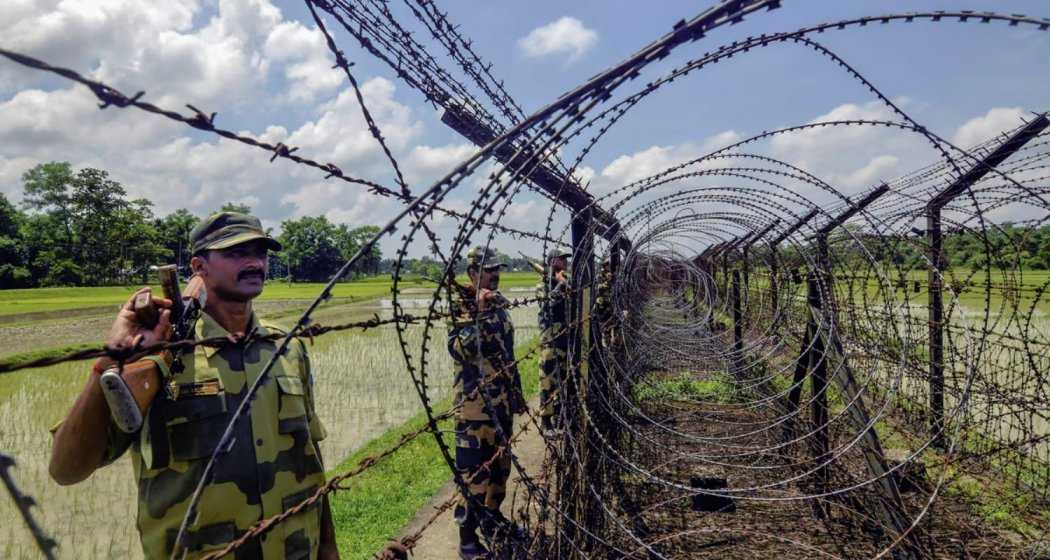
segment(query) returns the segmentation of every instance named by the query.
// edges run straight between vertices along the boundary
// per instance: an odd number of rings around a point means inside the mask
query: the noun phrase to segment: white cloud
[[[296,207],[292,217],[324,215],[336,223],[345,223],[355,227],[364,224],[375,224],[378,216],[388,215],[397,209],[398,203],[389,199],[377,197],[362,190],[352,191],[346,185],[330,181],[315,181],[306,184],[294,191],[283,195],[280,200],[283,204],[290,204]]]
[[[602,170],[600,177],[608,183],[614,183],[619,186],[637,181],[663,171],[672,166],[703,155],[691,143],[677,146],[654,146],[633,154],[619,156]]]
[[[740,134],[732,130],[727,130],[709,137],[697,144],[690,143],[668,146],[653,146],[638,152],[619,156],[606,166],[592,181],[596,192],[603,194],[627,184],[640,180],[665,171],[670,168],[701,157],[740,140]]]
[[[806,129],[776,136],[768,143],[771,155],[794,165],[819,177],[841,192],[849,194],[882,181],[894,178],[902,173],[935,159],[939,156],[920,135],[893,128],[870,125],[840,125]],[[864,120],[873,121],[899,121],[899,117],[878,100],[862,104],[849,103],[837,106],[830,111],[813,119],[809,123]],[[907,104],[905,99],[897,102]]]
[[[894,173],[898,171],[899,158],[892,155],[881,155],[873,158],[863,167],[854,171],[843,177],[842,186],[852,188],[869,186],[880,180],[886,180],[892,178]]]
[[[527,57],[540,57],[552,55],[567,55],[566,63],[574,62],[580,58],[597,44],[599,37],[597,32],[584,26],[578,19],[568,16],[564,16],[551,23],[532,30],[528,35],[518,41],[518,44]]]
[[[1025,114],[1024,110],[1019,108],[993,108],[984,115],[971,119],[965,123],[956,131],[951,140],[956,146],[964,149],[983,142],[1000,134],[1011,130],[1021,125]]]
[[[135,197],[150,198],[161,216],[183,206],[202,216],[227,201],[248,203],[269,228],[290,217],[324,214],[334,221],[356,225],[385,223],[401,208],[399,202],[374,196],[366,188],[335,179],[323,180],[323,173],[279,158],[270,164],[267,152],[213,136],[191,137],[188,127],[132,109],[97,110],[95,97],[85,88],[77,86],[54,91],[26,90],[0,104],[0,186],[12,200],[19,199],[21,174],[36,164],[52,160],[69,161],[77,168],[96,167],[107,170]],[[388,162],[365,125],[353,94],[346,91],[335,99],[319,106],[314,118],[292,129],[272,125],[260,131],[239,131],[271,143],[281,142],[301,148],[300,154],[337,165],[348,175],[370,179],[392,186]],[[418,142],[424,126],[409,108],[395,101],[393,83],[377,77],[362,84],[362,93],[415,190],[427,186],[477,149],[471,145],[456,144],[430,146]],[[446,229],[444,236],[457,224],[452,220],[435,220]],[[388,240],[385,251],[396,241]]]
[[[287,63],[283,74],[289,82],[287,98],[294,102],[311,102],[321,95],[331,92],[347,81],[341,69],[333,68],[333,61],[322,33],[316,27],[308,28],[298,22],[286,21],[273,27],[263,46],[263,52],[269,60]]]
[[[365,124],[355,94],[347,89],[333,100],[319,106],[317,118],[304,124],[290,134],[284,142],[289,145],[299,147],[314,158],[332,162],[341,167],[348,174],[356,176],[374,176],[387,170],[389,166],[378,145]],[[410,109],[393,99],[395,88],[393,83],[383,78],[372,78],[361,85],[362,96],[390,148],[396,152],[407,149],[411,142],[417,140],[422,132],[423,124],[414,118]]]
[[[272,78],[281,76],[286,91],[264,95],[262,104],[311,101],[338,88],[346,78],[332,68],[332,59],[318,29],[283,19],[281,11],[268,0],[172,0],[160,3],[137,0],[22,0],[0,4],[0,37],[4,37],[5,48],[43,59],[52,64],[68,67],[131,94],[145,89],[148,101],[176,107],[189,102],[207,110],[256,109]],[[45,84],[46,74],[30,72],[6,64],[0,67],[0,95]]]
[[[406,181],[411,185],[418,185],[419,190],[430,185],[420,184],[427,179],[434,180],[446,174],[461,162],[477,152],[478,148],[472,144],[451,144],[444,146],[435,146],[419,145],[413,147],[403,167]]]
[[[594,178],[597,173],[594,168],[587,166],[578,166],[573,173],[573,177],[578,184],[585,186]]]

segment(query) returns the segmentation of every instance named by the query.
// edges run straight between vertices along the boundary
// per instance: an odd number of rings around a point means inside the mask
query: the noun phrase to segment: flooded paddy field
[[[45,368],[26,370],[0,376],[0,449],[14,456],[19,464],[12,472],[22,490],[36,499],[42,506],[33,509],[43,527],[60,543],[59,558],[142,558],[135,522],[137,493],[130,460],[127,455],[76,486],[60,487],[46,474],[52,439],[48,430],[65,415],[87,378],[91,362],[72,362]],[[330,436],[320,444],[327,467],[331,468],[359,447],[421,411],[421,404],[405,365],[396,331],[391,325],[370,330],[334,333],[306,342],[315,370],[317,408]],[[7,339],[0,355],[76,341],[99,344],[112,319],[112,311],[94,316],[40,321],[34,324],[0,327],[0,340]],[[39,554],[10,500],[0,500],[0,559],[38,558]],[[316,313],[316,322],[329,325],[363,320],[373,316],[390,317],[390,309],[377,298],[365,301],[335,302]],[[428,384],[430,397],[441,400],[450,394],[452,381],[450,357],[444,352],[431,354]],[[293,323],[306,301],[259,301],[257,309],[261,316],[287,324]],[[512,311],[519,342],[536,335],[536,307],[524,307]],[[411,326],[407,332],[408,345],[417,356],[422,340],[422,326]],[[405,297],[428,301],[432,289],[412,289]],[[446,335],[443,321],[431,335],[440,339]],[[506,295],[511,298],[524,296],[507,288]]]

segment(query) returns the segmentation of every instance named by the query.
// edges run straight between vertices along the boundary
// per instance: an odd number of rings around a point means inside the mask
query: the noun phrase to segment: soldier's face
[[[500,274],[500,268],[484,269],[470,275],[477,289],[487,289],[494,290],[498,289]]]
[[[206,259],[195,257],[194,270],[202,275],[209,292],[209,297],[216,297],[221,300],[248,301],[262,293],[268,269],[267,246],[263,240],[256,240],[225,249],[210,251]]]
[[[564,257],[557,257],[551,260],[551,269],[555,272],[560,272],[566,270],[568,265],[568,260]]]

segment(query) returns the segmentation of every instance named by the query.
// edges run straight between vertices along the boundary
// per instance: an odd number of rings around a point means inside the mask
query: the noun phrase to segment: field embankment
[[[368,560],[392,538],[396,536],[417,514],[451,479],[449,468],[432,435],[424,433],[403,447],[392,456],[350,480],[350,490],[335,494],[331,501],[341,557],[354,560]],[[364,459],[382,452],[396,445],[402,435],[414,432],[426,426],[426,416],[422,411],[409,420],[368,443],[357,451],[335,470],[335,474],[353,469]],[[533,357],[522,361],[519,367],[526,399],[539,393],[538,361]],[[517,356],[521,356],[535,345],[536,339],[534,335],[517,347]],[[434,405],[434,410],[439,413],[451,407],[451,399],[446,399]],[[443,433],[444,442],[453,450],[455,445],[451,433]],[[440,425],[443,430],[453,430],[452,420],[445,420]]]
[[[138,287],[109,287],[53,288],[22,290],[0,290],[0,363],[15,364],[101,345],[116,310]],[[390,277],[375,277],[336,285],[332,299],[316,313],[315,319],[326,324],[362,320],[383,309],[383,299],[389,299],[392,284]],[[292,322],[322,289],[323,285],[315,283],[290,284],[270,283],[255,304],[259,314],[272,320]],[[506,289],[517,290],[516,297],[528,295],[522,288],[532,288],[538,281],[538,276],[530,272],[505,273],[502,283]],[[418,278],[410,278],[401,284],[404,297],[429,300],[435,284]]]

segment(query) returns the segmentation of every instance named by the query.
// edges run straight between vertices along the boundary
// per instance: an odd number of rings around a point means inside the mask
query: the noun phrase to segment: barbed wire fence
[[[779,7],[774,0],[728,0],[673,26],[669,33],[528,116],[447,15],[429,0],[380,1],[305,0],[332,53],[355,90],[367,125],[389,162],[396,186],[348,176],[334,165],[215,126],[215,113],[169,111],[64,68],[0,48],[0,55],[28,67],[53,73],[87,86],[105,107],[136,108],[270,153],[404,204],[397,214],[335,275],[287,334],[277,338],[278,354],[296,337],[392,324],[429,424],[325,486],[306,501],[260,524],[213,556],[231,553],[428,431],[434,436],[461,493],[470,479],[459,472],[437,424],[455,411],[435,412],[430,386],[433,346],[464,250],[505,236],[572,248],[574,254],[568,377],[560,395],[562,435],[547,439],[543,472],[528,472],[513,449],[516,437],[497,426],[500,454],[510,456],[528,498],[489,543],[501,558],[683,558],[701,555],[864,558],[1039,557],[1050,481],[1049,277],[1030,271],[1031,250],[1050,216],[1048,116],[1040,113],[978,146],[958,147],[918,122],[845,60],[813,37],[880,25],[970,23],[1048,31],[1050,19],[972,11],[930,11],[856,18],[747,38],[710,50],[629,91],[646,67],[726,26]],[[768,130],[605,193],[590,192],[577,178],[583,161],[630,111],[675,81],[762,49],[793,46],[815,53],[873,95],[895,118],[828,121]],[[412,193],[360,93],[349,62],[325,18],[443,112],[442,121],[479,147],[479,151],[429,187]],[[764,154],[761,147],[779,138],[819,131],[868,129],[921,140],[939,161],[860,193],[846,193],[808,170]],[[396,256],[392,317],[322,328],[310,320],[347,269],[396,228],[402,235]],[[410,245],[423,241],[446,267],[424,315],[407,314],[399,291]],[[1025,495],[1027,510],[1012,513],[1029,529],[1007,539],[1003,527],[973,514],[992,493]],[[511,203],[525,193],[537,193],[551,202],[544,227],[527,231],[503,225]],[[234,444],[231,427],[248,409],[237,409],[201,478],[179,536],[192,527],[198,498],[223,450]],[[147,349],[97,349],[23,367],[108,355],[122,363]],[[444,201],[470,178],[481,182],[469,210],[454,211]],[[454,238],[441,242],[431,226],[438,215],[458,223]],[[26,520],[46,556],[52,547],[27,514]],[[423,330],[422,342],[414,346],[407,334],[410,325]],[[267,382],[270,363],[245,398]],[[440,49],[453,63],[445,67],[429,48]],[[554,226],[562,210],[570,214],[567,227]]]

